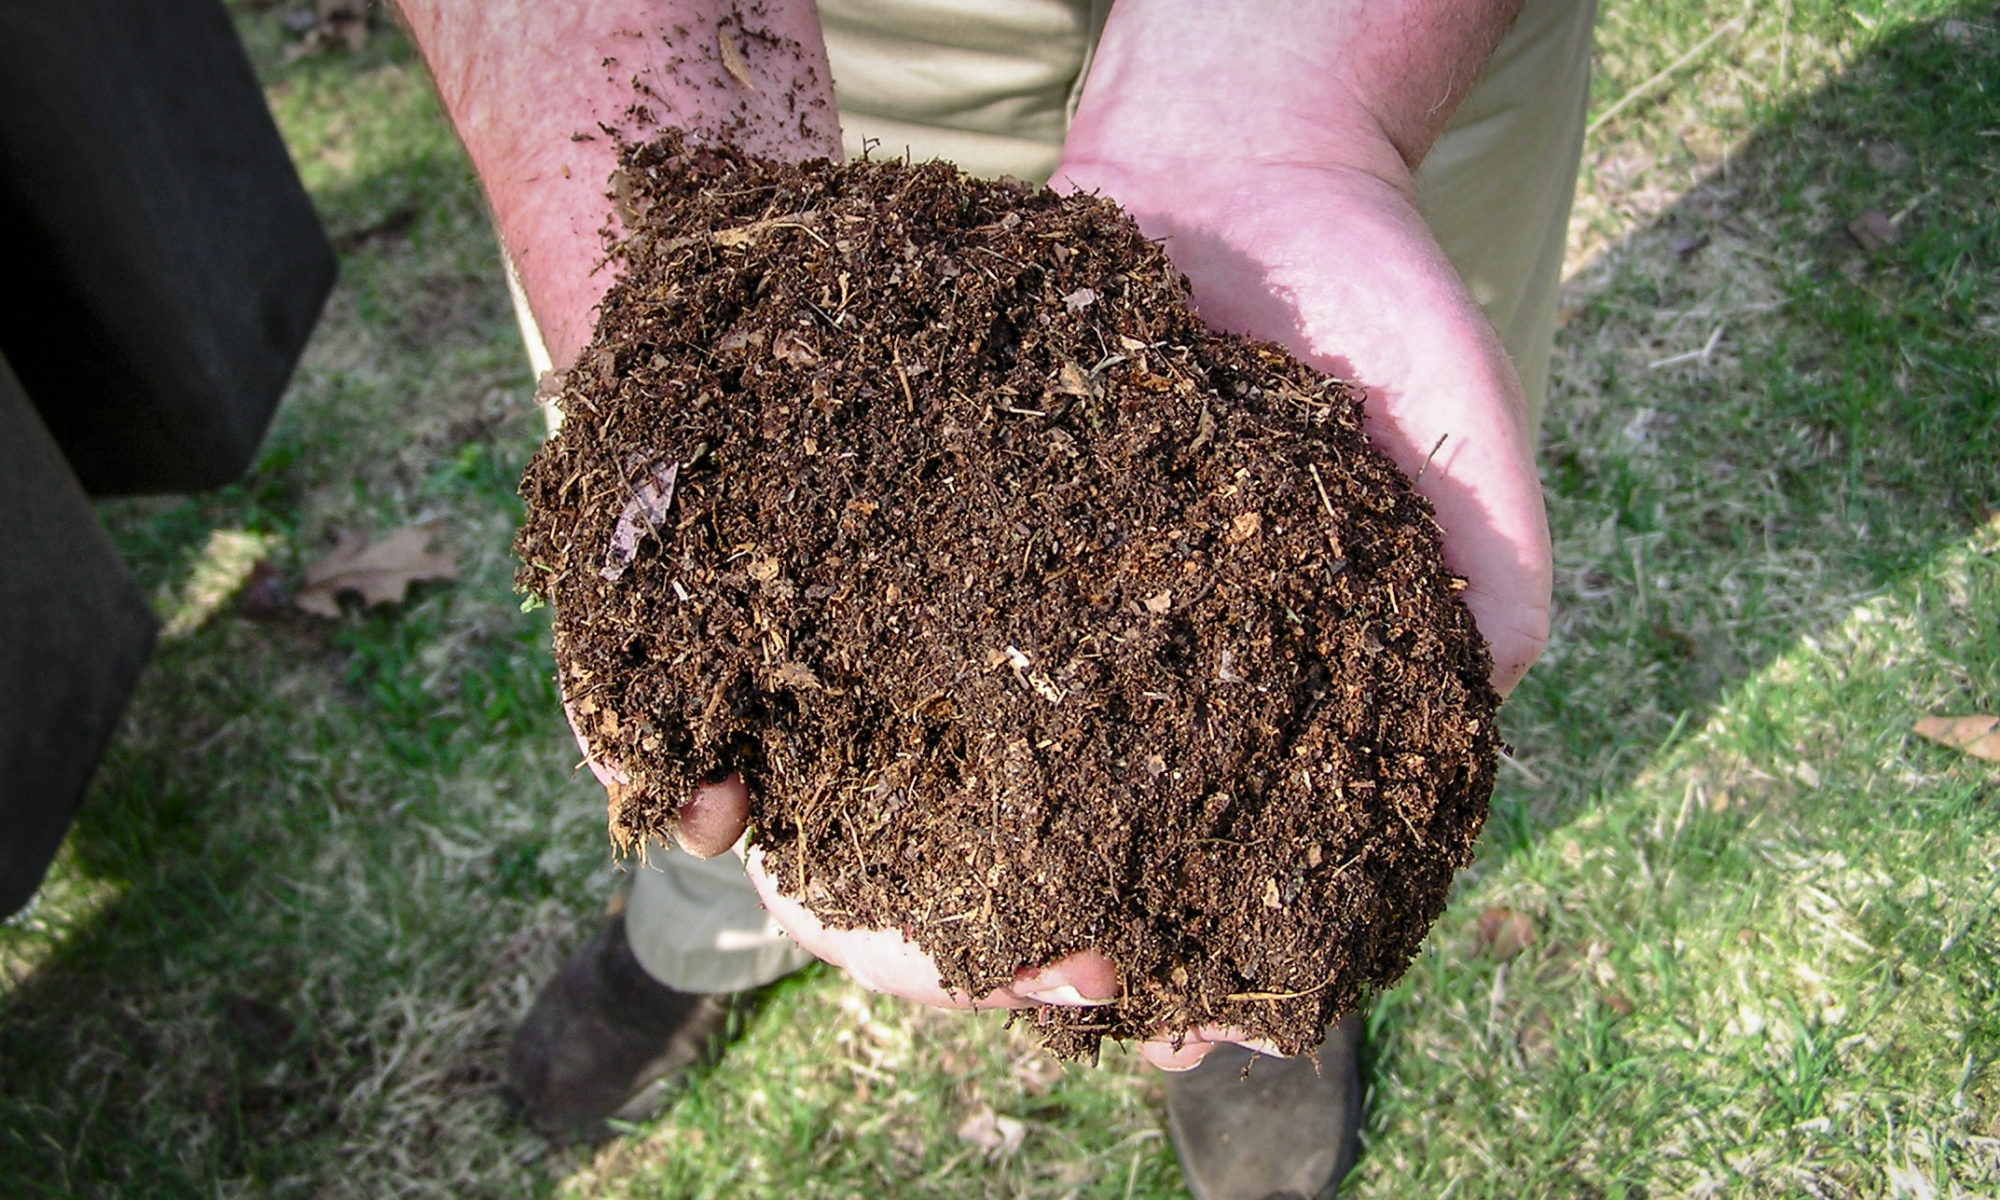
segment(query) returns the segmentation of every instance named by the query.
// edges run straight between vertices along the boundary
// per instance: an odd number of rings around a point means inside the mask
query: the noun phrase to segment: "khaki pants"
[[[848,153],[947,159],[976,174],[1044,180],[1052,173],[1109,0],[819,0]],[[1567,222],[1581,148],[1595,0],[1526,0],[1523,10],[1417,175],[1418,200],[1425,217],[1498,331],[1522,378],[1532,415],[1538,423],[1545,396]],[[656,848],[647,864],[637,868],[625,922],[635,954],[651,975],[684,992],[728,992],[768,983],[810,961],[766,916],[734,856],[705,861]],[[538,374],[549,364],[516,288],[517,308]]]

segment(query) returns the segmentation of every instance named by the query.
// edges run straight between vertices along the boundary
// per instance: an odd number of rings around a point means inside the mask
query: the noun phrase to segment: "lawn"
[[[1352,1196],[2000,1196],[2000,766],[1915,737],[1922,716],[2000,713],[2000,11],[1978,4],[1606,0],[1542,460],[1558,558],[1552,647],[1505,711],[1510,754],[1479,858],[1409,977],[1371,1011],[1366,1141]],[[509,1123],[495,1093],[506,1036],[554,965],[594,926],[623,873],[555,702],[545,612],[523,612],[510,584],[515,481],[541,430],[480,196],[409,47],[385,26],[360,50],[301,52],[290,0],[236,10],[281,126],[343,258],[343,277],[253,472],[217,494],[103,504],[100,511],[168,630],[43,895],[0,930],[0,1196],[1182,1197],[1156,1079],[1120,1050],[1095,1069],[1054,1065],[994,1017],[916,1011],[812,970],[767,993],[725,1058],[666,1114],[602,1149],[551,1149]],[[275,600],[341,539],[435,520],[459,578],[418,583],[404,602],[322,619]],[[971,1135],[980,1120],[1019,1134],[989,1147]]]

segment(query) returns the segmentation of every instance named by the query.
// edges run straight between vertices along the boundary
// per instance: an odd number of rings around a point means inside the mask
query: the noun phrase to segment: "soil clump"
[[[1363,435],[1358,393],[1265,345],[1207,331],[1163,252],[1109,201],[968,178],[945,164],[770,162],[669,136],[625,151],[617,184],[624,274],[605,299],[593,341],[560,385],[564,424],[526,471],[519,585],[552,603],[561,688],[590,753],[630,775],[612,796],[611,829],[625,846],[665,835],[691,785],[740,770],[752,795],[752,832],[774,876],[831,926],[899,928],[938,961],[946,986],[978,995],[1063,955],[1092,946],[1120,965],[1125,993],[1116,1004],[1029,1015],[1056,1054],[1091,1055],[1099,1042],[1220,1023],[1299,1053],[1336,1017],[1401,976],[1472,853],[1492,784],[1498,742],[1488,654],[1441,558],[1430,508]]]

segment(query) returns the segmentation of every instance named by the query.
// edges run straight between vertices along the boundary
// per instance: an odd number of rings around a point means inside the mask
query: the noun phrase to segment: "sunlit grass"
[[[1543,462],[1557,549],[1556,640],[1506,712],[1512,751],[1480,857],[1410,976],[1370,1017],[1368,1145],[1351,1191],[1359,1196],[2000,1195],[2000,770],[1912,737],[1918,716],[2000,710],[2000,213],[2000,30],[1986,9],[1934,3],[1607,5]],[[601,1149],[552,1149],[508,1124],[495,1092],[506,1036],[540,984],[598,919],[621,874],[555,702],[545,620],[510,593],[514,481],[540,433],[482,202],[417,63],[390,32],[362,51],[289,60],[281,6],[239,14],[302,174],[343,249],[343,279],[256,466],[243,482],[207,496],[109,504],[102,511],[136,575],[174,622],[41,899],[0,934],[0,1194],[32,1196],[1179,1196],[1158,1081],[1121,1050],[1095,1068],[1053,1065],[996,1017],[915,1011],[815,970],[773,988],[726,1055],[665,1115]],[[246,611],[233,596],[247,559],[292,582],[338,538],[436,518],[461,577],[339,621]],[[1529,916],[1534,942],[1504,963],[1478,950],[1479,914],[1503,907]],[[1018,1147],[989,1151],[957,1133],[986,1110],[1022,1124]],[[1870,210],[1895,221],[1899,239],[1866,251],[1845,229]]]

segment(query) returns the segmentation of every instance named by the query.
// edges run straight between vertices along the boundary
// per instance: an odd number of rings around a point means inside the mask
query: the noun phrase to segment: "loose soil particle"
[[[834,927],[897,927],[936,959],[947,987],[978,995],[1065,954],[1094,946],[1120,966],[1125,994],[1116,1004],[1030,1015],[1056,1054],[1093,1055],[1099,1041],[1229,1024],[1295,1053],[1315,1045],[1325,1024],[1401,976],[1470,855],[1487,806],[1498,743],[1488,655],[1446,569],[1429,507],[1362,435],[1358,393],[1264,345],[1206,331],[1163,252],[1109,201],[971,179],[940,163],[777,164],[668,137],[626,149],[615,191],[627,232],[595,335],[557,397],[566,421],[526,471],[520,586],[552,602],[561,687],[592,754],[630,775],[612,797],[611,827],[621,845],[664,836],[691,785],[740,770],[752,793],[752,833],[777,881]]]

